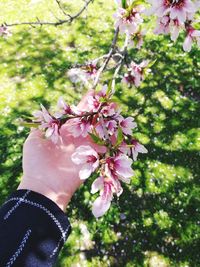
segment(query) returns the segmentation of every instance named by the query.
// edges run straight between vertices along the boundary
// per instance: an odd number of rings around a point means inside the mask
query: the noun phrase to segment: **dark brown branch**
[[[107,66],[109,62],[112,57],[113,53],[115,52],[115,48],[117,41],[119,32],[119,28],[118,27],[115,31],[114,37],[111,45],[110,50],[108,54],[106,59],[103,64],[99,70],[93,86],[93,89],[95,89],[99,81],[100,76],[103,71],[104,71]]]
[[[27,25],[32,25],[30,26],[37,25],[41,26],[44,25],[55,26],[59,26],[66,23],[70,23],[82,14],[91,2],[95,1],[93,0],[88,0],[84,3],[86,4],[80,9],[78,13],[72,16],[66,13],[62,7],[62,9],[66,14],[64,15],[68,16],[68,19],[58,19],[58,21],[54,22],[40,21],[38,18],[37,21],[32,22],[28,22],[10,23],[10,24],[5,22],[4,25],[8,27],[16,26]],[[58,0],[57,2],[59,2]]]

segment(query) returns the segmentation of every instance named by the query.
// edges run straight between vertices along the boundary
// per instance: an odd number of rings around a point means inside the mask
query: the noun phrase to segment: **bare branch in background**
[[[58,2],[59,7],[63,13],[63,14],[69,18],[65,19],[57,19],[59,20],[55,22],[41,21],[41,20],[37,18],[37,21],[32,22],[28,22],[10,23],[4,23],[4,26],[8,27],[17,26],[26,25],[35,26],[39,25],[40,26],[44,25],[57,26],[67,23],[70,23],[77,18],[85,11],[89,4],[93,2],[95,0],[87,0],[82,8],[76,14],[72,16],[72,15],[66,13],[59,0],[56,0],[57,4]]]
[[[56,0],[56,2],[58,5],[58,6],[62,12],[65,16],[69,16],[70,15],[66,13],[64,8],[63,8],[60,0]]]

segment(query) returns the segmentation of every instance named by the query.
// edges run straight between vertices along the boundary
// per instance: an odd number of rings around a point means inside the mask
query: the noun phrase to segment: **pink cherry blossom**
[[[60,135],[59,130],[61,126],[61,123],[59,119],[57,119],[51,115],[50,114],[45,108],[42,104],[41,107],[42,111],[37,111],[33,112],[34,117],[35,115],[35,120],[36,122],[40,122],[42,124],[38,127],[41,129],[46,129],[46,130],[45,134],[46,138],[53,140],[51,141],[56,144],[61,138]]]
[[[103,119],[100,119],[96,125],[95,126],[95,130],[99,137],[104,140],[107,139],[109,139],[109,136],[107,130],[105,126],[105,123]]]
[[[105,120],[101,118],[95,126],[95,129],[100,138],[102,138],[104,140],[109,140],[109,137],[115,134],[116,134],[117,128],[117,122],[114,120]]]
[[[147,14],[154,14],[160,17],[166,16],[168,13],[170,17],[170,19],[179,19],[177,20],[181,23],[183,23],[187,20],[188,16],[191,16],[191,13],[195,13],[196,12],[196,8],[194,4],[191,0],[156,0],[158,1],[153,0],[149,0],[147,1],[151,4],[151,8]]]
[[[80,179],[85,179],[89,178],[92,173],[96,170],[99,165],[99,157],[97,153],[92,147],[88,146],[81,146],[79,147],[78,147],[74,153],[73,153],[71,158],[74,163],[78,165],[83,165],[80,171],[79,170],[79,175]]]
[[[102,113],[104,117],[108,117],[113,116],[117,113],[117,107],[116,103],[112,102],[113,103],[109,103],[102,108],[101,113]]]
[[[157,26],[154,31],[155,34],[170,34],[171,36],[171,40],[176,41],[179,35],[180,31],[184,26],[182,23],[180,23],[178,19],[170,19],[169,15],[168,15],[157,19]]]
[[[147,60],[146,60],[138,64],[133,61],[132,61],[128,70],[128,73],[125,74],[122,80],[122,82],[127,83],[129,85],[136,85],[134,86],[139,87],[142,81],[144,80],[145,76],[144,77],[145,72],[149,72],[150,70],[148,68],[149,61]]]
[[[131,34],[136,32],[138,30],[138,26],[143,22],[143,20],[140,15],[140,14],[142,10],[141,6],[138,6],[130,10],[119,7],[117,13],[114,14],[114,18],[116,19],[115,28],[119,27],[120,32],[123,33],[127,33]]]
[[[138,153],[148,153],[148,150],[141,144],[136,140],[135,139],[131,141],[131,143],[133,146],[132,148],[131,146],[131,151],[134,161],[138,160],[137,159]]]
[[[78,68],[73,68],[68,71],[68,75],[72,83],[77,83],[81,82],[85,84],[88,84],[88,81],[86,76],[84,72],[82,72],[84,71]]]
[[[145,30],[141,30],[139,29],[138,31],[134,33],[129,35],[128,45],[131,47],[137,47],[135,48],[140,49],[142,47],[143,43],[143,38],[146,32]]]
[[[76,83],[81,82],[87,85],[90,79],[91,81],[95,80],[97,73],[97,69],[96,64],[93,63],[89,63],[79,68],[73,68],[68,71],[68,75],[70,79],[73,83]]]
[[[57,111],[55,116],[58,118],[64,115],[70,115],[74,113],[71,107],[67,104],[65,102],[61,96],[58,100],[57,106],[60,111],[58,113]]]
[[[88,100],[88,105],[89,111],[97,112],[101,106],[102,104],[100,101],[100,97],[97,95],[93,95],[95,96],[88,96],[87,102]]]
[[[115,179],[103,178],[105,177],[101,176],[95,180],[92,185],[91,192],[93,194],[94,194],[99,191],[100,191],[100,195],[94,202],[92,208],[92,212],[96,218],[100,217],[106,213],[110,207],[114,192],[117,196],[120,196],[123,190],[120,183],[117,179],[113,180]]]
[[[120,127],[121,127],[124,134],[128,135],[132,135],[132,129],[136,128],[137,126],[136,122],[132,121],[135,120],[131,117],[124,118],[121,116],[118,117]]]
[[[92,127],[90,120],[89,120],[86,118],[75,118],[70,120],[70,126],[68,130],[74,137],[78,137],[81,136],[86,137],[90,131],[91,131]]]
[[[117,132],[117,122],[114,120],[110,120],[108,121],[107,121],[105,125],[107,129],[108,134],[111,136]]]
[[[131,166],[133,162],[128,156],[120,154],[120,155],[114,157],[110,157],[106,159],[105,170],[106,176],[116,179],[118,177],[123,181],[127,183],[131,182],[130,181],[130,177],[132,177],[134,173]]]
[[[177,19],[182,23],[183,23],[187,20],[187,16],[191,13],[195,13],[196,11],[195,5],[194,5],[192,1],[188,0],[174,0],[172,4],[170,6],[170,18],[173,19]],[[168,2],[170,1],[168,0],[167,0]]]
[[[200,47],[200,32],[199,30],[195,30],[192,26],[189,26],[187,29],[187,35],[183,44],[183,47],[184,51],[189,52],[191,51],[192,46],[192,42],[195,41],[196,41],[198,46]]]
[[[130,150],[131,152],[130,147],[128,147],[127,143],[124,141],[123,141],[118,148],[119,152],[123,154],[130,155]]]
[[[108,87],[107,85],[103,85],[100,91],[97,92],[97,95],[100,97],[105,98],[107,93]]]
[[[134,76],[134,73],[133,75],[130,71],[129,73],[126,73],[123,78],[122,81],[122,83],[125,83],[130,86],[132,85],[136,85],[134,86],[139,87],[141,83],[140,78],[139,76]]]
[[[89,80],[91,77],[91,79],[95,79],[97,74],[97,68],[96,64],[92,63],[89,63],[87,64],[81,68],[83,70]]]
[[[146,10],[146,12],[145,10],[146,15],[155,15],[159,17],[161,17],[165,16],[170,9],[170,0],[149,0],[147,1],[151,4],[151,8]]]
[[[160,17],[157,19],[157,25],[154,31],[155,34],[169,34],[170,30],[170,21],[171,21],[169,16],[167,14],[166,16]]]
[[[178,21],[180,20],[176,19],[173,19],[175,20],[171,20],[170,23],[170,28],[171,40],[175,42],[177,39],[182,28],[183,28],[183,24]]]

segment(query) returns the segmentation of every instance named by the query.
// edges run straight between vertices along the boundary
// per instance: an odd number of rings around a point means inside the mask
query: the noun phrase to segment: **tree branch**
[[[56,0],[56,2],[58,5],[58,6],[62,12],[65,16],[69,16],[70,15],[66,13],[60,2],[60,0]]]
[[[123,46],[121,54],[122,56],[119,61],[118,65],[115,71],[112,79],[112,83],[111,88],[112,86],[112,92],[114,92],[115,88],[115,81],[119,72],[123,65],[127,55],[128,38],[128,35],[126,35],[126,40],[125,38],[124,46]]]
[[[119,26],[115,31],[114,37],[111,45],[110,50],[108,54],[106,59],[101,67],[98,71],[93,87],[93,89],[95,89],[99,81],[101,73],[104,71],[107,66],[109,62],[112,57],[113,53],[114,53],[116,44],[117,42],[119,31]]]
[[[8,27],[17,26],[26,25],[35,26],[39,25],[40,26],[44,25],[55,26],[59,26],[66,23],[70,23],[82,14],[86,9],[90,3],[94,1],[95,0],[89,0],[85,1],[85,5],[79,10],[79,12],[72,16],[71,15],[66,13],[61,5],[59,0],[56,0],[60,8],[65,15],[66,16],[68,16],[68,19],[57,19],[59,20],[55,22],[41,21],[38,18],[37,21],[32,22],[28,22],[10,23],[10,24],[5,22],[4,25],[4,26]]]

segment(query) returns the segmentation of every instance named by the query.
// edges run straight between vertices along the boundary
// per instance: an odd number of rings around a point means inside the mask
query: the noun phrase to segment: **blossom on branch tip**
[[[89,80],[90,80],[94,81],[96,77],[97,73],[97,69],[96,65],[92,63],[89,63],[79,68],[73,68],[68,71],[68,75],[70,79],[73,83],[83,82],[84,84],[88,84]]]
[[[88,78],[95,79],[97,74],[97,68],[96,64],[92,63],[89,63],[80,68],[84,71],[84,72]]]
[[[118,26],[121,33],[132,34],[138,31],[138,27],[143,21],[140,14],[142,10],[143,10],[141,6],[137,6],[134,8],[128,9],[128,8],[126,9],[119,7],[117,12],[114,15],[115,20],[116,18],[115,27],[116,29]]]
[[[78,165],[83,165],[80,171],[79,170],[79,175],[80,179],[84,179],[82,180],[89,178],[92,173],[96,170],[99,165],[99,157],[97,153],[92,147],[88,146],[79,146],[76,150],[72,155],[71,158],[74,163]]]
[[[138,31],[129,35],[128,45],[131,47],[137,47],[135,48],[140,49],[142,47],[143,43],[143,38],[146,32],[145,30],[141,30],[139,29]]]
[[[61,117],[63,115],[69,115],[73,114],[73,111],[71,107],[67,104],[65,102],[61,96],[58,100],[57,106],[60,111],[61,112],[57,112],[56,115],[56,117]]]
[[[50,114],[42,104],[41,106],[42,111],[37,111],[33,112],[33,116],[35,117],[35,121],[38,122],[40,122],[42,124],[38,127],[41,129],[45,129],[46,132],[45,133],[46,138],[51,139],[53,143],[57,143],[59,139],[61,139],[59,130],[61,126],[61,124],[60,120],[51,115]]]
[[[144,80],[145,76],[146,73],[150,72],[150,69],[148,68],[149,62],[148,60],[144,60],[144,61],[139,64],[138,64],[133,61],[131,63],[128,70],[128,73],[125,74],[122,80],[122,82],[127,83],[129,85],[136,85],[134,86],[139,87],[142,81]]]

